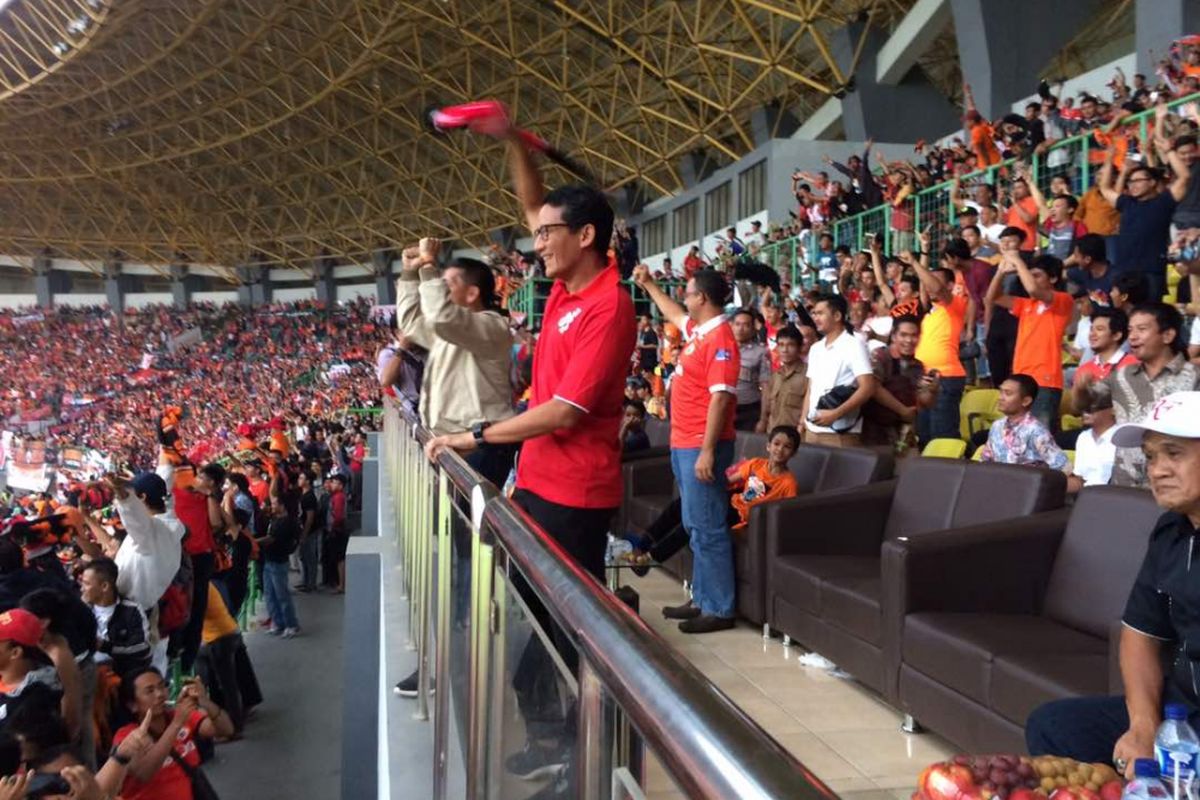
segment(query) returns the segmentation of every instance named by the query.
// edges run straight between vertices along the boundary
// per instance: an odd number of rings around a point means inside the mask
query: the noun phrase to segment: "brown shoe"
[[[679,628],[682,633],[705,633],[731,629],[737,625],[734,617],[720,617],[712,615],[701,615],[680,623]]]
[[[690,620],[700,616],[701,612],[700,608],[690,601],[683,605],[663,608],[663,616],[668,619]]]

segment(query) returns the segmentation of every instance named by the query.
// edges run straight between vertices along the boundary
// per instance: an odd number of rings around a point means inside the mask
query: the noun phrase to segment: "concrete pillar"
[[[362,478],[362,511],[360,527],[360,535],[373,536],[378,535],[380,529],[379,516],[381,510],[380,499],[380,467],[378,455],[370,455],[363,459]]]
[[[791,111],[782,107],[777,101],[757,107],[751,114],[751,131],[755,146],[760,146],[774,138],[788,138],[801,126],[798,120]]]
[[[238,303],[246,307],[255,307],[270,304],[272,297],[269,267],[259,264],[237,266],[236,271],[241,282],[237,288],[238,298]]]
[[[371,266],[376,288],[377,304],[382,305],[393,305],[396,301],[395,286],[392,274],[393,251],[389,250],[376,250],[371,253]]]
[[[35,291],[38,306],[45,309],[49,309],[53,307],[52,260],[49,256],[36,256],[33,261]]]
[[[191,293],[188,281],[188,268],[186,264],[170,264],[172,303],[175,308],[182,309],[186,308],[191,298]]]
[[[719,166],[704,148],[699,148],[688,152],[679,157],[678,166],[679,172],[684,184],[684,188],[690,188],[701,182],[711,175]]]
[[[1157,62],[1164,56],[1171,41],[1200,30],[1200,0],[1135,0],[1135,31],[1137,71],[1147,76],[1150,83],[1154,83],[1154,72]]]
[[[317,259],[314,266],[314,279],[316,286],[316,299],[325,306],[330,307],[336,304],[337,296],[334,274],[334,259],[328,256]]]
[[[1039,79],[1039,72],[1078,32],[1094,19],[1101,7],[1099,0],[1077,0],[1067,3],[1047,3],[1042,0],[1008,0],[1001,2],[986,0],[951,0],[959,58],[964,80],[971,85],[978,109],[986,118],[993,119],[1011,112],[1013,103],[1035,92]],[[848,135],[848,139],[861,138]]]
[[[961,126],[957,109],[927,78],[921,69],[912,69],[894,85],[885,85],[877,82],[877,56],[887,40],[885,33],[873,28],[868,33],[857,68],[852,75],[847,75],[847,91],[841,102],[842,118],[846,141],[864,141],[869,138],[886,142],[909,142],[938,136]],[[849,71],[865,22],[856,22],[832,32],[830,45],[839,67],[845,72]]]
[[[118,316],[123,315],[125,308],[125,288],[122,278],[120,261],[114,259],[105,261],[103,265],[105,292],[112,313]]]

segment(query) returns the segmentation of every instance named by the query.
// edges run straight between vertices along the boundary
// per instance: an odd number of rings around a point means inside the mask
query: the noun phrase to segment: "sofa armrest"
[[[670,449],[667,447],[651,447],[647,449],[624,453],[622,454],[621,463],[626,464],[632,463],[649,459],[662,458],[667,457],[669,466],[669,461]]]
[[[1110,625],[1108,641],[1109,666],[1108,671],[1108,677],[1109,695],[1120,696],[1126,694],[1121,673],[1119,656],[1122,631],[1124,627],[1123,622],[1118,620]]]
[[[1024,517],[917,535],[885,542],[882,551],[884,606],[900,615],[928,611],[953,612],[1039,613],[1049,577],[1069,515],[1069,509],[1060,509]]]
[[[826,555],[864,555],[877,556],[897,482],[890,480],[850,489],[816,493],[765,504],[764,509],[767,534],[766,557],[770,558],[788,554],[811,553]]]
[[[649,494],[668,495],[673,494],[675,483],[669,455],[668,456],[648,457],[624,463],[622,469],[625,481],[626,498],[631,498]]]

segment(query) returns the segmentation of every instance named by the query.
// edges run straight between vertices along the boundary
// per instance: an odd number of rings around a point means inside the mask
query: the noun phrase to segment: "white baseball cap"
[[[1200,391],[1186,391],[1171,394],[1158,400],[1153,406],[1144,420],[1136,423],[1125,423],[1114,427],[1111,440],[1114,445],[1121,447],[1140,447],[1146,432],[1153,432],[1175,437],[1200,439]]]

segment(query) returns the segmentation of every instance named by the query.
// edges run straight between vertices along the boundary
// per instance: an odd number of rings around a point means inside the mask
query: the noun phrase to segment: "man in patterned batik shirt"
[[[1200,371],[1186,359],[1186,339],[1183,334],[1183,317],[1175,307],[1158,301],[1137,305],[1130,313],[1128,341],[1131,353],[1138,359],[1138,363],[1115,370],[1099,383],[1111,393],[1117,424],[1144,422],[1156,401],[1175,392],[1195,390],[1200,383]],[[1114,485],[1148,488],[1144,457],[1140,447],[1117,447],[1111,481]],[[1076,408],[1080,407],[1086,388],[1093,383],[1092,378],[1079,375],[1074,388]]]
[[[1032,408],[1040,387],[1033,378],[1024,374],[1012,374],[1000,386],[997,407],[1005,416],[993,423],[987,443],[983,447],[980,460],[984,462],[1044,466],[1056,470],[1064,470],[1068,464],[1067,456],[1058,446],[1048,428],[1032,414]]]

